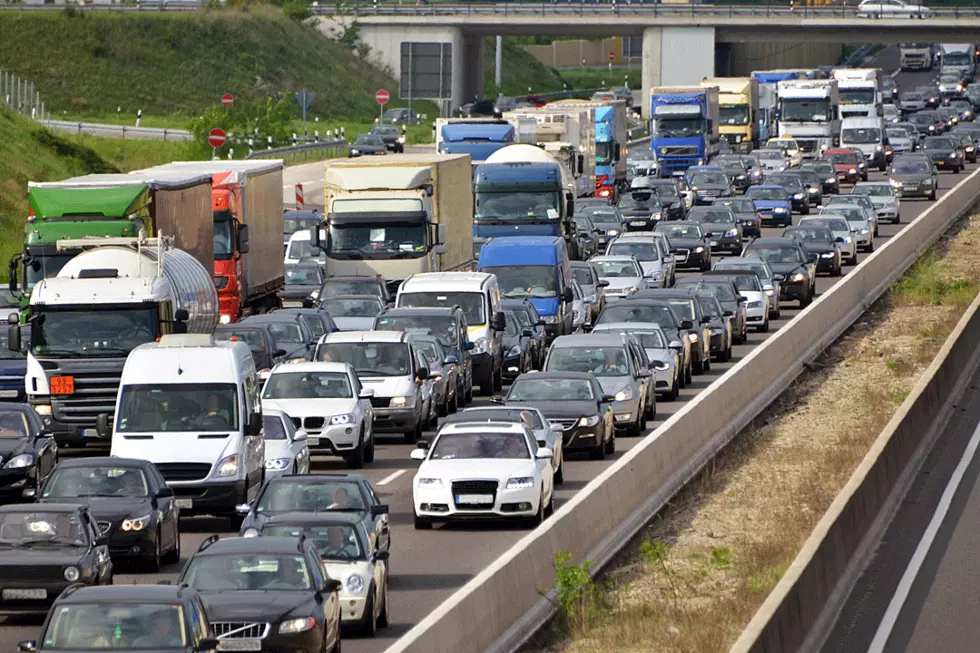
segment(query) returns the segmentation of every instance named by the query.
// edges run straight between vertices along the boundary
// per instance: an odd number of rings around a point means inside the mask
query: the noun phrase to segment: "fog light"
[[[524,502],[523,503],[519,503],[518,506],[519,510],[523,511],[527,511],[532,509],[532,507],[530,503]]]
[[[349,427],[345,429],[345,433],[348,435],[351,435],[353,431],[351,430],[353,429]]]

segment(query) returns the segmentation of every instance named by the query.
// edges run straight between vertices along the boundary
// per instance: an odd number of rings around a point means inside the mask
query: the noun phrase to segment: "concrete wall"
[[[647,90],[654,86],[669,85],[697,85],[702,78],[715,76],[715,27],[652,27],[644,30],[643,37],[642,82],[641,88]],[[649,115],[649,93],[644,93],[642,109],[644,117]]]
[[[822,642],[898,506],[923,459],[941,431],[980,358],[980,297],[976,298],[937,356],[823,517],[793,563],[734,646],[730,653],[788,653],[815,650]],[[924,238],[921,251],[958,216],[973,207],[980,192],[980,173],[974,173],[943,198],[944,202],[925,212],[903,232],[903,239]],[[878,260],[868,258],[871,270],[900,260],[904,246],[888,253],[889,241]]]
[[[534,45],[526,46],[526,50],[543,64],[553,68],[572,68],[606,66],[609,62],[609,52],[614,53],[613,64],[619,65],[627,62],[627,58],[622,55],[622,38],[617,37],[599,40],[590,40],[580,39],[555,41],[546,45]],[[640,63],[638,57],[635,63]]]
[[[807,42],[796,45],[778,42],[757,42],[755,43],[729,43],[733,76],[747,76],[753,71],[762,70],[802,68],[814,68],[821,65],[835,65],[842,52],[843,44],[811,42]]]

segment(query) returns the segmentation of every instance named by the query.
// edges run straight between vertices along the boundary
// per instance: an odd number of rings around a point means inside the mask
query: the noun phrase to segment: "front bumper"
[[[190,484],[170,484],[182,515],[236,515],[236,506],[241,503],[245,492],[246,483],[245,479],[229,481],[209,481]],[[191,504],[182,503],[189,500]]]
[[[8,401],[13,402],[21,402],[25,401],[26,393],[24,382],[24,376],[19,376],[15,377],[0,377],[0,402]]]
[[[939,170],[952,170],[958,168],[960,165],[960,160],[957,158],[951,158],[948,157],[944,158],[937,158],[931,159]]]
[[[365,618],[365,610],[367,602],[367,591],[362,595],[353,595],[342,591],[339,595],[341,609],[340,613],[342,625],[361,625]]]
[[[741,254],[743,244],[740,237],[720,236],[711,236],[709,242],[710,248],[712,252],[719,251],[723,251],[730,252],[734,254]]]
[[[790,201],[791,205],[793,211],[800,213],[804,211],[809,207],[810,203],[808,195],[804,193],[800,199],[796,199],[796,197],[792,196]]]
[[[704,267],[710,262],[711,258],[710,247],[705,244],[700,252],[688,249],[676,249],[671,252],[674,257],[676,267],[680,269],[685,269],[689,268],[700,269]]]
[[[562,436],[562,447],[563,451],[588,451],[593,449],[601,443],[604,436],[604,424],[601,420],[596,426],[590,427],[578,426],[576,425],[564,430]]]
[[[322,649],[324,634],[322,626],[315,627],[307,631],[300,633],[285,635],[278,633],[279,623],[273,622],[267,637],[253,641],[261,642],[258,651],[274,653],[308,653],[312,651],[317,651]],[[237,617],[233,621],[240,622],[262,622],[267,620],[259,618],[250,619]],[[233,639],[228,642],[245,642],[245,639]],[[232,621],[232,619],[212,619],[217,622],[226,621]],[[237,650],[256,650],[243,648]],[[235,650],[229,646],[227,650]]]
[[[351,423],[342,425],[331,425],[318,429],[303,429],[307,436],[307,445],[311,454],[323,454],[340,455],[345,452],[350,452],[357,447],[361,429],[361,423],[356,421]],[[389,409],[374,409],[375,416],[379,413]]]
[[[784,212],[766,211],[761,212],[763,226],[788,226],[792,224],[792,210]]]
[[[374,433],[403,433],[415,430],[422,420],[421,409],[422,402],[420,397],[413,406],[401,408],[374,408],[373,429]]]
[[[893,186],[902,198],[911,197],[929,197],[934,191],[934,187],[930,184],[903,184],[899,186]]]
[[[838,184],[843,183],[853,184],[857,183],[860,179],[861,175],[860,171],[857,171],[853,173],[847,172],[837,172]]]
[[[629,232],[646,231],[652,231],[658,223],[659,221],[652,218],[632,218],[626,217],[624,220],[624,230]]]
[[[831,273],[837,270],[838,257],[836,253],[832,257],[826,258],[819,254],[816,264],[816,269],[818,273]]]
[[[505,379],[512,380],[519,376],[522,370],[522,364],[523,354],[513,356],[508,356],[504,358],[503,365],[503,376]]]
[[[763,301],[755,300],[750,300],[745,303],[746,309],[746,321],[749,323],[764,323],[768,315],[768,310]]]
[[[29,496],[24,495],[25,490],[34,490],[36,484],[37,470],[36,464],[28,467],[13,469],[0,469],[0,499],[4,503],[23,501],[30,502],[34,500],[33,494]]]
[[[417,515],[439,520],[523,517],[537,514],[541,490],[538,486],[521,489],[503,489],[498,487],[493,494],[479,492],[454,494],[450,484],[444,483],[442,488],[415,488],[413,492],[414,509]],[[480,503],[468,503],[466,496],[492,498],[492,502]]]
[[[622,430],[636,424],[641,421],[640,408],[640,400],[638,396],[632,399],[613,402],[614,423],[617,430]]]
[[[108,535],[108,543],[110,558],[115,561],[122,559],[143,558],[153,555],[155,551],[155,528],[146,528],[137,532],[120,530],[121,522],[115,522],[111,525]]]
[[[806,281],[798,282],[793,282],[786,280],[781,282],[780,297],[780,301],[790,301],[804,299],[808,293],[808,289]]]
[[[881,221],[898,222],[899,220],[899,211],[894,208],[885,208],[887,209],[876,210],[877,217],[879,222]]]

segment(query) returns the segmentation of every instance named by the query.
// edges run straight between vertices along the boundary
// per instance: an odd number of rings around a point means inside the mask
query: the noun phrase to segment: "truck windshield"
[[[501,292],[505,298],[551,298],[557,296],[557,282],[556,267],[544,265],[535,266],[530,265],[528,266],[506,266],[481,268],[481,270],[496,274]]]
[[[825,98],[818,99],[782,99],[780,106],[780,120],[792,122],[826,122],[832,118],[830,100]]]
[[[673,118],[661,118],[654,120],[654,135],[659,137],[672,138],[682,138],[699,136],[704,133],[704,120],[699,117],[688,118],[686,117],[675,117]]]
[[[141,344],[151,342],[158,336],[156,307],[120,308],[108,308],[97,305],[87,306],[78,305],[68,309],[37,307],[36,328],[31,344],[32,351],[40,356],[74,357],[127,356],[131,350]]]
[[[871,89],[840,89],[839,96],[839,104],[844,105],[855,105],[874,104],[875,100],[875,90]]]
[[[398,296],[398,307],[451,307],[458,305],[463,312],[469,327],[482,325],[486,323],[483,300],[484,294],[477,292],[417,292],[415,293],[403,293]]]
[[[613,162],[614,148],[613,143],[609,142],[598,142],[595,144],[596,148],[596,163],[600,165],[608,165]]]
[[[31,264],[25,265],[25,273],[26,289],[30,290],[39,282],[44,279],[56,276],[66,263],[77,255],[82,250],[76,250],[67,252],[44,254],[32,252]],[[38,267],[35,269],[34,264]]]
[[[948,52],[943,54],[942,61],[943,65],[948,66],[957,66],[972,67],[972,54],[964,52]]]
[[[345,224],[341,226],[330,224],[327,247],[327,256],[334,259],[345,260],[378,259],[406,259],[424,257],[427,251],[426,240],[426,225],[382,225],[377,223],[373,225],[355,226]]]
[[[499,220],[511,222],[525,221],[530,219],[551,220],[556,220],[560,218],[558,193],[551,191],[512,191],[504,192],[482,191],[478,189],[476,195],[475,220]]]
[[[115,428],[120,432],[213,432],[237,430],[239,423],[237,386],[233,384],[140,384],[123,386],[118,405]]]
[[[214,233],[214,237],[213,253],[215,260],[227,260],[231,258],[234,252],[234,222],[226,217],[220,218],[215,217],[213,225]],[[221,212],[221,215],[225,216],[225,212]]]
[[[742,105],[721,106],[719,111],[720,115],[720,124],[725,125],[747,125],[749,122],[749,106],[744,104]]]

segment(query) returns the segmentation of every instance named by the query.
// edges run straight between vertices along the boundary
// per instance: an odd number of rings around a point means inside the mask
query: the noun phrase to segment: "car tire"
[[[181,547],[179,527],[179,521],[178,523],[177,534],[174,546],[168,553],[163,556],[163,562],[166,564],[176,564],[180,562],[181,552]]]
[[[590,452],[589,456],[591,460],[604,460],[605,457],[606,443],[603,441],[597,444]]]
[[[162,547],[161,543],[162,537],[161,530],[158,526],[154,540],[154,546],[153,553],[147,558],[146,563],[147,570],[151,573],[155,573],[160,572],[162,560]]]
[[[389,593],[388,584],[386,579],[384,590],[382,594],[382,606],[377,619],[377,627],[382,628],[388,627],[390,622],[389,617]]]
[[[359,469],[363,468],[365,461],[365,452],[366,444],[363,439],[364,434],[362,430],[360,434],[357,447],[344,457],[346,464],[349,469]]]
[[[560,485],[564,483],[564,460],[562,457],[562,460],[559,465],[559,466],[554,475],[554,480],[555,484]]]
[[[866,247],[864,251],[868,253],[873,253],[875,250],[875,246],[873,241],[873,239],[867,247]]]
[[[805,296],[799,300],[799,307],[802,309],[808,306],[811,302],[812,298],[809,292]]]
[[[472,381],[467,388],[465,393],[464,398],[460,405],[464,406],[472,402],[474,398]]]
[[[364,459],[365,463],[373,463],[375,459],[375,441],[374,437],[373,432],[365,447]]]
[[[494,392],[498,392],[502,390],[503,385],[502,366],[502,362],[501,365],[497,367],[497,369],[494,375],[493,382]]]
[[[656,419],[656,394],[654,391],[652,400],[647,402],[647,405],[644,417],[645,417],[645,422],[647,421]],[[644,423],[644,429],[646,429],[646,423]]]
[[[417,514],[414,514],[414,526],[415,530],[431,530],[433,525],[431,519],[423,517],[418,516]]]
[[[420,438],[421,440],[422,430],[422,424],[419,422],[413,430],[405,433],[404,436],[404,442],[407,444],[413,444],[417,443]]]
[[[767,315],[763,323],[757,327],[757,332],[761,333],[765,333],[769,331],[770,323],[768,315]]]
[[[639,412],[636,422],[628,427],[625,431],[625,435],[632,437],[639,437],[645,429],[645,418],[644,414],[645,408]]]
[[[703,360],[698,360],[700,361],[692,362],[692,373],[695,375],[699,375],[704,373],[705,369],[705,364]]]
[[[680,390],[677,377],[675,377],[670,390],[666,393],[665,397],[666,401],[673,401],[677,400],[679,396]]]
[[[937,190],[933,189],[930,194],[928,199],[931,201],[936,201],[937,197]]]
[[[543,490],[539,499],[539,506],[535,515],[531,517],[527,518],[527,526],[532,529],[535,528],[544,522],[545,518],[545,510]]]
[[[615,430],[614,430],[605,444],[604,451],[605,455],[611,455],[615,453],[616,449],[616,441]]]
[[[685,374],[685,385],[690,385],[693,381],[693,372],[692,365],[693,364],[689,363],[686,369]]]
[[[361,635],[367,637],[375,637],[377,634],[377,620],[374,611],[374,606],[376,599],[376,592],[372,591],[369,595],[365,607],[364,620],[359,629]]]
[[[957,175],[958,175],[960,171],[960,167],[958,166],[954,166],[952,170],[952,174]]]

